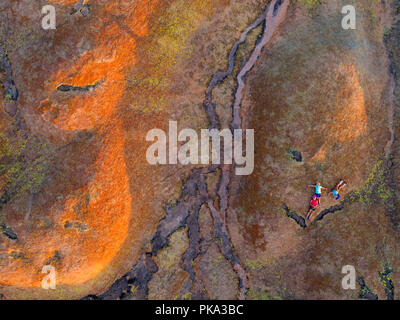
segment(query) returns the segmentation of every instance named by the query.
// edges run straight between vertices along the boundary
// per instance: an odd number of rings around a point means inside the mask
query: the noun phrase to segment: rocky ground
[[[43,30],[40,26],[42,1],[6,1],[0,3],[0,67],[3,90],[0,124],[0,293],[3,298],[90,299],[397,299],[399,295],[399,241],[398,192],[399,162],[398,125],[400,57],[400,1],[351,0],[357,11],[357,30],[343,30],[341,8],[350,1],[270,0],[209,0],[83,1],[51,0],[57,11],[57,30]],[[150,166],[146,160],[146,133],[153,128],[167,129],[169,120],[177,120],[179,128],[255,128],[255,168],[251,176],[235,176],[235,165],[186,166],[178,165]],[[321,209],[308,221],[304,220],[312,190],[308,185],[318,182],[331,189],[342,177],[348,182],[339,202],[323,194]],[[57,290],[41,289],[42,267],[51,264],[57,269]],[[356,290],[342,290],[343,265],[353,265],[358,273]]]

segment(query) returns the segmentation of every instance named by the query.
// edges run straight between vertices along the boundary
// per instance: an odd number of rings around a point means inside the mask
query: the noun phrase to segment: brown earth
[[[356,30],[348,31],[341,28],[340,8],[347,3],[340,1],[324,2],[311,13],[299,8],[293,8],[278,38],[265,52],[258,65],[249,78],[245,107],[249,113],[247,127],[256,129],[255,146],[256,159],[254,173],[238,182],[238,197],[232,201],[232,213],[229,225],[235,245],[254,282],[249,297],[259,298],[341,299],[358,297],[359,289],[346,291],[341,288],[342,266],[352,264],[358,273],[363,275],[370,288],[382,299],[386,298],[379,281],[378,272],[383,271],[386,262],[395,270],[392,277],[398,279],[398,229],[385,213],[385,203],[392,194],[386,181],[379,181],[377,195],[371,194],[303,230],[292,220],[287,217],[281,207],[285,204],[300,215],[305,216],[313,190],[310,186],[318,181],[330,191],[341,178],[349,182],[341,195],[343,199],[362,190],[380,173],[379,161],[386,157],[385,148],[390,138],[389,114],[392,109],[393,89],[387,50],[382,41],[386,21],[384,13],[391,12],[390,3],[357,2],[359,19]],[[313,215],[312,220],[323,210],[338,203],[324,192],[320,211]],[[295,162],[288,153],[292,150],[301,151],[303,162]]]

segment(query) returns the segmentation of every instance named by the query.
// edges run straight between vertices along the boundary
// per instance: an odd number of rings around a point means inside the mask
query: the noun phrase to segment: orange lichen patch
[[[66,101],[65,94],[54,94],[53,99],[69,106],[74,111],[68,113],[68,117],[62,114],[53,121],[54,125],[63,130],[89,129],[108,120],[113,113],[118,102],[125,90],[125,82],[124,69],[128,66],[133,66],[137,62],[135,52],[137,43],[135,37],[143,36],[148,32],[147,20],[157,1],[153,1],[148,4],[131,5],[123,9],[115,3],[107,4],[97,7],[96,14],[98,18],[97,26],[91,26],[91,36],[90,43],[95,43],[96,47],[89,51],[84,52],[78,60],[73,65],[60,68],[56,74],[50,77],[48,89],[55,90],[60,83],[81,87],[101,83],[95,94],[83,95],[79,94]]]
[[[365,107],[365,100],[363,90],[360,84],[356,69],[354,65],[346,65],[341,64],[339,67],[339,72],[338,77],[343,78],[337,96],[337,101],[340,110],[333,120],[332,127],[332,134],[341,142],[353,140],[357,138],[365,132],[368,119]]]
[[[316,153],[312,158],[312,160],[317,161],[324,161],[326,158],[327,146],[324,144]]]
[[[101,162],[97,164],[97,170],[92,182],[81,192],[89,191],[90,199],[83,221],[87,223],[89,227],[88,233],[92,230],[89,241],[82,241],[87,239],[88,235],[83,235],[72,229],[66,242],[77,249],[79,253],[78,257],[74,256],[69,256],[71,268],[76,262],[76,260],[79,256],[86,259],[85,263],[81,265],[79,269],[73,271],[66,274],[64,278],[60,277],[61,284],[79,284],[93,278],[99,273],[111,262],[122,245],[125,242],[128,231],[131,211],[131,197],[129,187],[129,181],[123,155],[124,140],[122,139],[122,133],[119,128],[110,144],[100,153],[105,155]],[[73,205],[67,205],[62,217],[60,221],[66,221],[80,219],[82,216],[76,213]],[[68,265],[66,261],[63,265]]]
[[[332,147],[334,143],[341,142],[350,142],[356,139],[366,131],[367,127],[368,118],[365,107],[365,101],[363,89],[360,84],[356,69],[354,65],[348,65],[340,64],[338,68],[337,78],[340,86],[337,92],[337,109],[331,120],[327,134],[331,139],[322,146],[319,150],[312,158],[312,160],[321,161],[325,160],[327,150]]]
[[[43,276],[39,272],[48,258],[58,249],[61,253],[61,261],[60,266],[57,270],[57,284],[62,285],[77,284],[88,281],[100,273],[113,259],[126,239],[129,226],[131,211],[131,199],[128,176],[123,154],[124,142],[121,129],[117,129],[114,136],[109,139],[108,143],[100,153],[99,158],[95,165],[97,169],[92,181],[85,187],[77,191],[76,196],[70,196],[65,203],[61,211],[57,212],[57,203],[48,210],[54,212],[56,216],[56,225],[54,229],[45,233],[40,229],[29,235],[31,245],[25,247],[18,243],[9,247],[9,251],[20,249],[29,260],[29,265],[25,265],[18,261],[12,264],[15,268],[13,271],[2,268],[0,279],[1,284],[28,287],[39,287]],[[84,213],[76,211],[77,206],[83,195],[87,194],[89,199]],[[78,221],[80,225],[84,225],[87,230],[81,230],[77,228],[66,228],[66,222]],[[23,242],[28,239],[21,238]]]
[[[19,88],[21,93],[20,106],[39,106],[36,115],[26,110],[25,117],[34,132],[47,138],[54,133],[56,141],[72,132],[70,139],[76,137],[77,130],[94,129],[96,136],[95,146],[88,143],[73,143],[66,154],[59,153],[56,160],[59,178],[51,178],[37,197],[29,222],[24,222],[24,206],[17,207],[9,206],[3,210],[19,238],[18,243],[1,239],[6,248],[6,252],[21,252],[21,258],[10,257],[0,268],[0,285],[9,286],[8,297],[19,293],[11,288],[41,288],[42,268],[54,256],[54,252],[59,252],[57,267],[57,286],[66,296],[79,297],[79,291],[75,292],[76,285],[85,284],[84,294],[101,290],[129,266],[123,258],[137,259],[144,235],[152,231],[158,215],[154,215],[151,207],[154,200],[154,186],[158,171],[150,169],[145,157],[146,143],[145,134],[163,120],[166,115],[151,117],[140,120],[134,114],[124,116],[125,68],[135,64],[136,36],[144,36],[147,31],[147,20],[158,2],[143,3],[124,11],[107,1],[92,6],[97,18],[83,22],[84,31],[78,31],[66,23],[54,39],[55,46],[62,44],[62,30],[67,34],[73,32],[90,44],[89,49],[72,59],[58,63],[57,55],[49,55],[54,60],[48,70],[55,70],[44,80],[46,73],[40,72],[37,76],[44,84],[44,90],[41,82],[22,75]],[[84,87],[98,82],[102,82],[96,89],[89,92],[56,92],[57,86],[61,84]],[[33,61],[23,60],[22,69],[28,75],[35,65]],[[70,49],[71,53],[78,53],[79,41],[74,41]],[[136,127],[140,133],[134,136],[126,132]],[[33,296],[52,294],[39,289]],[[71,4],[72,2],[53,2],[57,4]]]

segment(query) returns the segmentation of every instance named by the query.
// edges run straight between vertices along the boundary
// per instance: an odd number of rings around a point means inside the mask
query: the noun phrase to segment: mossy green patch
[[[379,160],[375,165],[365,183],[359,191],[355,193],[355,196],[359,196],[360,201],[365,204],[370,204],[375,198],[372,196],[377,195],[378,199],[382,200],[384,202],[394,195],[392,190],[389,186],[387,182],[386,175],[386,170],[383,164],[383,160]]]
[[[11,139],[2,133],[0,136],[0,175],[5,183],[5,190],[2,196],[3,202],[1,205],[17,197],[31,193],[35,193],[39,192],[46,177],[49,170],[51,160],[53,157],[54,153],[50,146],[35,139],[30,137],[25,137],[20,133]]]
[[[248,293],[248,294],[247,298],[250,300],[280,300],[283,299],[279,296],[275,296],[273,295],[269,292],[265,290],[251,288]]]
[[[317,8],[321,3],[321,0],[296,0],[297,3],[303,6],[307,9],[308,13],[309,16],[313,16],[314,13]]]

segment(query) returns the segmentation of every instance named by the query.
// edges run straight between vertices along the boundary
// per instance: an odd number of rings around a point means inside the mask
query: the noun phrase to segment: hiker
[[[315,195],[318,199],[319,204],[321,204],[321,201],[322,189],[326,189],[324,190],[328,189],[324,187],[318,182],[314,185],[308,185],[311,187],[315,188]]]
[[[317,196],[315,195],[313,195],[312,200],[310,202],[310,207],[306,217],[306,220],[310,220],[310,217],[314,211],[315,212],[318,209],[319,205],[319,201]]]
[[[341,188],[345,187],[347,184],[342,178],[340,181],[332,191],[333,198],[336,200],[339,200],[340,199],[340,195],[339,193]]]

